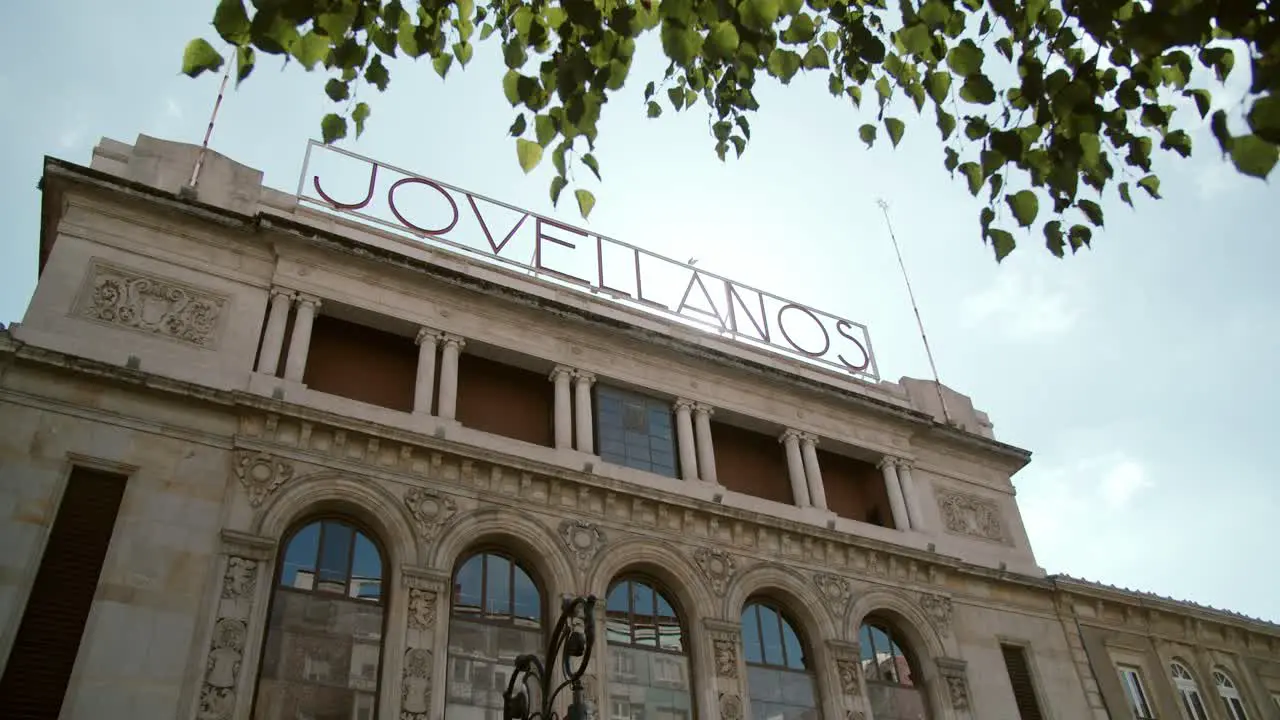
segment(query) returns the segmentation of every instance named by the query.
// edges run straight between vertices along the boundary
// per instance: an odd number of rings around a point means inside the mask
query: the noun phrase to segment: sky
[[[1107,227],[1095,233],[1092,249],[1059,261],[1036,236],[1020,233],[1018,249],[1000,265],[979,238],[977,200],[945,172],[933,119],[904,111],[908,129],[900,147],[865,149],[856,132],[871,116],[827,95],[825,76],[802,77],[787,87],[762,79],[750,146],[742,159],[717,160],[704,107],[647,120],[640,90],[664,68],[652,44],[644,44],[627,86],[604,108],[597,151],[604,183],[584,183],[598,198],[587,228],[776,293],[868,325],[883,378],[929,377],[929,367],[877,198],[887,201],[941,377],[991,416],[998,439],[1033,451],[1032,463],[1013,478],[1037,562],[1045,569],[1280,621],[1280,575],[1275,572],[1280,484],[1270,460],[1277,434],[1280,286],[1272,281],[1280,260],[1277,186],[1236,174],[1201,123],[1193,125],[1196,150],[1190,159],[1157,157],[1163,201],[1138,200],[1134,211],[1110,195],[1102,201]],[[40,175],[44,155],[86,164],[100,136],[131,142],[140,134],[199,144],[209,118],[220,77],[188,79],[178,73],[183,45],[196,34],[217,40],[209,23],[215,3],[136,0],[124,12],[115,4],[69,1],[17,4],[10,28],[59,28],[57,43],[37,32],[12,33],[0,71],[0,159],[0,213],[9,229],[0,249],[0,323],[20,321],[36,282]],[[501,92],[501,52],[492,45],[479,47],[471,66],[441,82],[427,64],[392,63],[389,91],[360,90],[374,109],[365,135],[345,148],[570,222],[579,221],[571,199],[554,210],[548,197],[549,163],[525,176],[507,131],[515,115]],[[227,93],[211,142],[213,149],[265,172],[267,185],[294,190],[306,145],[331,105],[321,90],[326,77],[264,57],[247,83]],[[1223,95],[1235,118],[1246,71],[1236,70]]]

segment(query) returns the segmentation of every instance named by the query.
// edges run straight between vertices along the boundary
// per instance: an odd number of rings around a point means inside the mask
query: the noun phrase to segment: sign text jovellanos
[[[560,285],[607,296],[620,303],[710,327],[739,341],[828,366],[874,382],[878,377],[869,335],[865,326],[636,247],[365,157],[311,140],[299,184],[299,199],[477,256],[526,269]],[[331,152],[341,160],[341,169],[332,164],[309,175],[309,169]],[[515,259],[513,250],[519,247],[532,247],[530,262]],[[672,297],[664,300],[654,286],[671,290]],[[359,190],[353,190],[351,172],[358,173]],[[333,188],[344,182],[349,199]],[[678,303],[673,300],[676,287],[682,289]]]

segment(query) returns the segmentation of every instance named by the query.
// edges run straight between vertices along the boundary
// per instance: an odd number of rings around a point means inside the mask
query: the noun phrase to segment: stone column
[[[800,433],[793,429],[786,429],[779,438],[779,442],[783,444],[786,456],[790,481],[796,507],[803,508],[810,507],[812,503],[809,496],[806,477],[799,445]]]
[[[436,371],[436,356],[439,333],[426,327],[419,329],[416,339],[419,348],[413,412],[420,415],[431,415]]]
[[[285,370],[285,379],[298,382],[302,381],[306,365],[314,317],[320,303],[319,299],[305,294],[299,294],[297,298],[297,311],[293,328],[291,338]]]
[[[899,479],[903,494],[905,507],[911,528],[918,531],[923,531],[924,523],[917,490],[912,473],[912,462],[902,459],[897,459],[896,463]]]
[[[594,454],[594,419],[592,408],[591,387],[595,380],[595,376],[591,373],[579,370],[575,374],[574,396],[575,410],[576,445],[578,451],[589,454]]]
[[[905,531],[910,529],[910,525],[895,463],[895,458],[886,455],[878,465],[882,471],[891,508],[894,524],[896,529]]]
[[[746,706],[748,702],[744,697],[744,681],[746,677],[745,659],[741,651],[741,627],[739,623],[711,618],[703,618],[703,625],[710,642],[711,696],[715,704],[711,709],[713,713],[710,717],[725,720],[742,720],[746,715]],[[700,716],[706,716],[705,708],[699,706]]]
[[[458,377],[459,355],[466,342],[462,338],[452,335],[446,334],[442,336],[443,346],[440,370],[440,379],[438,415],[445,419],[454,419],[456,414],[456,407],[458,387]]]
[[[571,389],[572,369],[565,366],[556,366],[550,374],[549,378],[554,384],[554,428],[555,448],[560,449],[571,449],[573,434],[572,422]]]
[[[269,311],[256,372],[275,375],[279,364],[280,355],[283,348],[283,340],[293,293],[281,288],[272,288]]]
[[[813,506],[821,510],[828,510],[823,481],[816,451],[817,437],[807,433],[802,433],[800,437],[800,446],[804,469],[807,480],[807,484]]]
[[[866,693],[865,682],[861,667],[860,643],[835,640],[827,640],[827,647],[833,661],[835,696],[843,717],[870,717],[870,708]]]
[[[694,402],[684,399],[678,399],[674,404],[676,416],[676,425],[681,477],[688,482],[698,479],[698,469],[691,413]]]
[[[954,711],[954,716],[959,720],[971,720],[972,714],[969,687],[967,680],[967,661],[960,659],[945,657],[938,657],[936,663],[938,672],[936,676],[943,684],[943,695]],[[926,682],[931,679],[926,677]]]
[[[701,480],[713,484],[718,482],[716,470],[714,450],[710,423],[710,419],[714,412],[712,407],[697,402],[693,407],[694,417],[694,428],[696,437],[697,457]]]
[[[403,660],[401,664],[400,713],[396,716],[401,720],[426,720],[433,715],[433,707],[442,704],[434,701],[433,690],[437,682],[443,682],[446,671],[445,662],[435,663],[434,653],[443,645],[437,641],[441,629],[440,614],[447,611],[445,592],[450,582],[448,575],[424,568],[404,567],[402,571],[402,589],[408,596]]]

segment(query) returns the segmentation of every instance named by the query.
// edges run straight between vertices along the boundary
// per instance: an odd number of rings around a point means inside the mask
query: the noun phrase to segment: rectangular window
[[[1140,671],[1136,667],[1120,665],[1118,669],[1124,691],[1136,720],[1154,720],[1154,715],[1149,704],[1148,697],[1141,679]]]
[[[596,394],[598,449],[602,458],[609,462],[670,477],[677,477],[676,447],[671,404],[666,401],[604,385],[597,385]]]
[[[0,686],[0,717],[58,717],[79,649],[119,510],[126,483],[125,476],[76,467],[71,472],[22,616]]]
[[[1044,720],[1038,703],[1026,654],[1025,649],[1019,646],[1002,644],[1001,649],[1019,713],[1020,720]]]

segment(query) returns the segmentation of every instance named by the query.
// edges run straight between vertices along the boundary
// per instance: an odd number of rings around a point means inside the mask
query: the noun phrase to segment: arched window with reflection
[[[309,522],[288,536],[276,575],[253,713],[256,720],[291,720],[302,717],[371,720],[377,716],[377,702],[384,629],[385,599],[382,588],[386,561],[377,543],[360,528],[342,519],[327,518]]]
[[[907,644],[892,625],[872,617],[860,627],[859,638],[862,671],[866,680],[868,697],[875,720],[924,720],[929,717],[925,695],[920,684],[920,676],[915,658],[906,651]]]
[[[748,693],[751,704],[751,716],[759,720],[818,720],[820,716],[815,676],[805,646],[792,621],[781,608],[766,600],[756,600],[747,603],[742,615],[742,634],[747,673]]]
[[[1198,689],[1197,683],[1187,667],[1177,661],[1173,661],[1170,665],[1170,673],[1181,701],[1182,714],[1185,720],[1208,720],[1208,714]]]
[[[608,592],[606,604],[606,634],[609,647],[609,720],[690,720],[693,716],[691,693],[691,678],[685,630],[680,617],[668,596],[652,583],[639,578],[615,580]]]
[[[495,550],[471,554],[456,569],[453,580],[448,649],[447,690],[445,716],[447,720],[503,720],[503,696],[516,656],[527,653],[541,654],[543,642],[543,604],[541,592],[530,573],[509,555]],[[536,696],[530,706],[536,707]]]
[[[1222,670],[1214,670],[1213,677],[1217,690],[1227,709],[1230,720],[1248,720],[1241,696],[1232,679]]]

